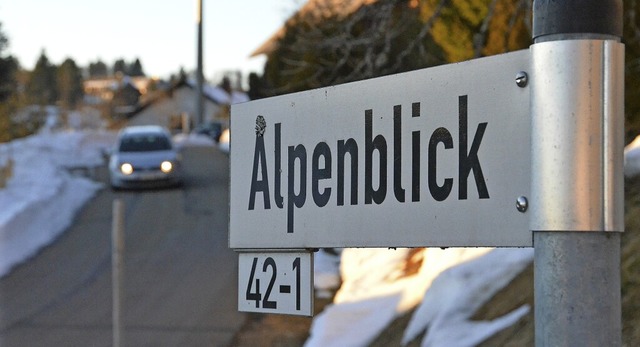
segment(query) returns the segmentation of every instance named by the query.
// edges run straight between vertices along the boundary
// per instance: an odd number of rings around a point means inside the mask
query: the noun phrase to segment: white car
[[[113,188],[155,187],[160,186],[175,186],[181,184],[182,180],[181,167],[181,156],[174,146],[170,134],[165,128],[158,126],[129,126],[120,131],[114,148],[111,153],[109,164],[110,182]]]

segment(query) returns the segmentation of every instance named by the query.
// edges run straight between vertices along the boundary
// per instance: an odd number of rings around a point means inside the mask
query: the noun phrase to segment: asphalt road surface
[[[245,319],[245,315],[237,312],[237,255],[228,248],[228,157],[214,148],[188,148],[184,153],[186,180],[183,187],[174,189],[112,192],[109,188],[102,189],[79,214],[71,227],[54,243],[0,281],[0,347],[73,346],[112,346],[112,301],[111,234],[113,200],[119,197],[125,206],[124,298],[123,306],[124,346],[228,346]],[[107,182],[106,168],[96,173],[98,181]]]

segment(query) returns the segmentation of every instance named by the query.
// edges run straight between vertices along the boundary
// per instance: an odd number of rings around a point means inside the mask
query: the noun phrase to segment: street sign
[[[530,93],[526,84],[526,73],[530,65],[529,50],[524,50],[470,61],[233,105],[231,125],[230,247],[236,249],[346,247],[432,247],[497,246],[520,247],[533,246],[526,210],[526,203],[530,188]]]
[[[275,313],[309,316],[313,315],[313,253],[304,251],[293,251],[289,252],[239,252],[238,305],[239,311],[248,312]]]

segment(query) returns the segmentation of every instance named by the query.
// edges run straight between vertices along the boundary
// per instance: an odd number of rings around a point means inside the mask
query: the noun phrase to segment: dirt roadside
[[[236,347],[245,347],[264,346],[293,347],[302,346],[308,337],[313,319],[313,317],[305,317],[288,315],[270,314],[251,313],[243,326],[233,339],[231,346]],[[324,307],[332,302],[332,298],[320,298],[316,297],[314,300],[314,316],[317,316],[324,308]]]

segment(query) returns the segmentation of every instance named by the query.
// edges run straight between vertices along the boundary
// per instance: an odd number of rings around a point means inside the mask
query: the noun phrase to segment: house
[[[132,77],[124,75],[119,76],[100,78],[94,78],[88,79],[83,82],[83,87],[85,98],[85,103],[95,105],[111,101],[118,90],[126,87],[131,91],[133,87],[139,94],[139,97],[144,97],[153,89],[152,86],[158,82],[156,78],[142,77]]]
[[[194,119],[196,112],[196,83],[184,76],[165,87],[161,86],[161,81],[146,77],[117,76],[108,78],[92,79],[84,81],[85,104],[100,108],[104,105],[108,109],[112,118],[121,119],[126,118],[130,124],[157,124],[172,129],[180,129],[182,124],[180,120],[183,114],[188,115],[191,119],[191,124],[195,123]],[[204,100],[204,121],[220,121],[228,127],[230,104],[249,101],[248,94],[232,89],[228,80],[224,79],[220,85],[207,85],[203,86]]]
[[[197,90],[195,82],[183,77],[174,83],[166,90],[158,92],[155,97],[151,98],[137,109],[128,115],[130,124],[157,124],[173,130],[179,130],[182,126],[181,117],[186,114],[191,120],[191,124],[195,123]],[[204,121],[220,121],[228,128],[229,120],[229,109],[231,104],[250,101],[246,93],[229,89],[221,85],[216,86],[206,85],[203,87],[204,101]]]
[[[131,83],[129,81],[121,83],[113,92],[112,99],[111,101],[115,115],[127,115],[134,111],[138,107],[140,99],[142,93]]]

